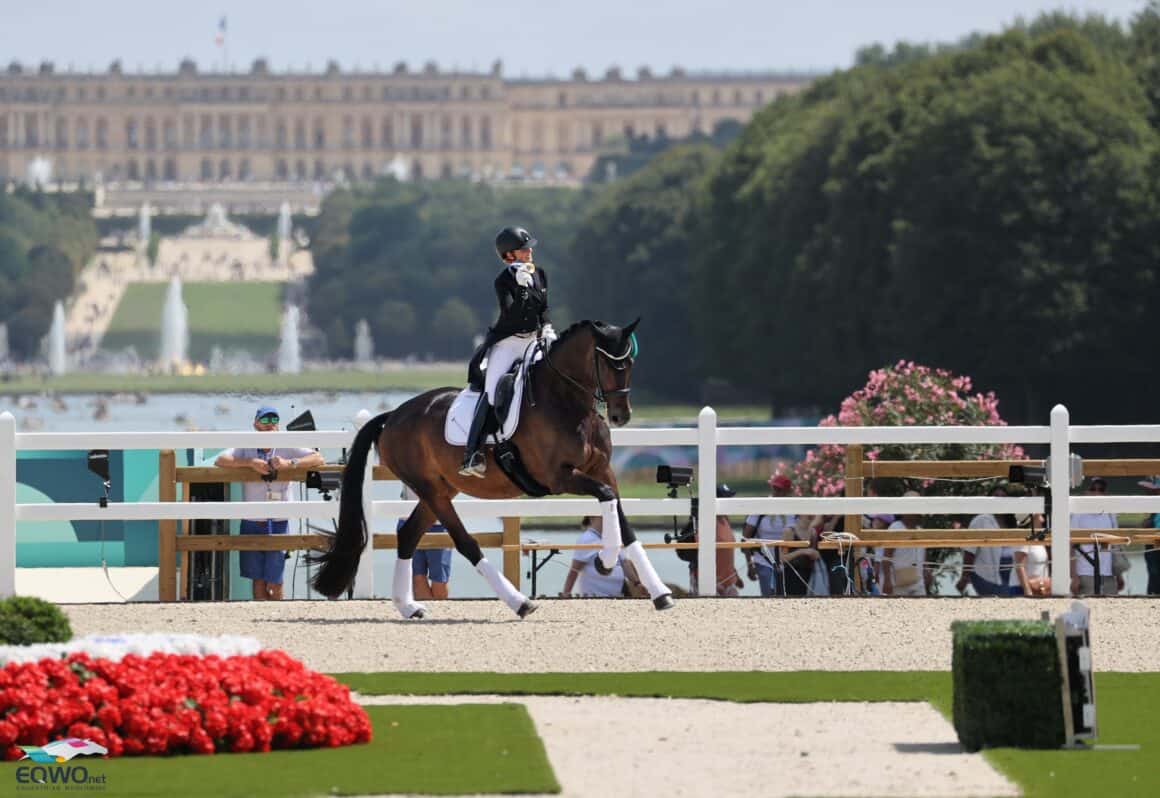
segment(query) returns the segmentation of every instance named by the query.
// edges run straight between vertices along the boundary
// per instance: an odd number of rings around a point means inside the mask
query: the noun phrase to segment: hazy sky
[[[693,70],[817,70],[849,65],[857,47],[870,43],[952,41],[972,31],[997,31],[1017,18],[1055,9],[1100,13],[1125,22],[1145,5],[1144,0],[877,0],[588,0],[566,3],[495,0],[262,0],[194,2],[167,0],[42,0],[21,2],[15,14],[11,0],[0,28],[0,58],[34,63],[52,59],[58,68],[102,69],[119,57],[127,71],[173,69],[182,56],[192,56],[204,70],[222,66],[224,51],[214,42],[220,17],[227,17],[228,60],[235,69],[246,70],[255,57],[266,56],[274,70],[320,68],[331,58],[346,67],[388,67],[401,60],[416,68],[433,59],[443,68],[484,69],[501,57],[506,76],[565,75],[580,65],[596,76],[615,63],[631,74],[642,64],[661,74],[677,63]]]

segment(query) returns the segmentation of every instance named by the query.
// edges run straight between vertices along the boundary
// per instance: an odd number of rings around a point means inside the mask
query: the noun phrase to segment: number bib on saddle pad
[[[532,364],[542,359],[543,353],[539,346],[530,346],[515,375],[511,398],[506,415],[501,421],[500,429],[486,436],[485,443],[494,443],[511,439],[517,429],[521,413],[526,376]],[[467,386],[457,395],[447,413],[444,429],[444,435],[447,443],[454,446],[465,446],[480,393]],[[502,387],[497,389],[497,395],[503,392]]]

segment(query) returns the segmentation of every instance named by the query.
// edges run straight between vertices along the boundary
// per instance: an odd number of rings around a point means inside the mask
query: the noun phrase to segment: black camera
[[[1008,481],[1013,484],[1022,484],[1032,487],[1040,487],[1048,484],[1047,471],[1046,466],[1012,465],[1009,468]]]
[[[307,488],[317,490],[323,495],[324,500],[330,500],[330,494],[340,489],[342,481],[342,476],[341,472],[328,471],[317,471],[311,470],[307,472],[305,483]]]
[[[693,468],[687,467],[664,465],[658,465],[656,473],[656,482],[659,484],[666,484],[671,488],[691,485],[693,476]]]

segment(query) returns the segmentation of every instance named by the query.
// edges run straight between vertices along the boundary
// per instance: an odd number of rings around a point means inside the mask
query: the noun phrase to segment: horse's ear
[[[622,331],[624,335],[629,335],[633,333],[640,322],[642,318],[639,317],[626,327]]]

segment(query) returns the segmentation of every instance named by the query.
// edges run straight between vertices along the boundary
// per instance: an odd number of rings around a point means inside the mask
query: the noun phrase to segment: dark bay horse
[[[530,475],[551,494],[580,494],[598,498],[603,519],[602,571],[614,567],[622,544],[658,610],[674,606],[668,587],[660,580],[620,508],[616,477],[611,466],[611,438],[608,421],[619,427],[631,419],[630,378],[636,351],[635,328],[639,320],[624,328],[593,321],[581,321],[569,327],[529,371],[519,426],[512,438]],[[522,618],[537,608],[487,560],[455,511],[452,500],[459,492],[483,499],[509,499],[524,493],[499,468],[489,445],[485,478],[458,475],[464,447],[447,444],[443,435],[446,415],[459,390],[453,387],[428,391],[365,423],[354,439],[343,478],[338,528],[329,550],[313,559],[321,566],[311,582],[316,590],[332,598],[345,593],[352,582],[369,537],[361,501],[365,467],[371,446],[375,444],[380,459],[420,500],[398,533],[398,556],[392,592],[393,602],[404,618],[422,618],[427,609],[413,600],[410,561],[423,534],[437,520],[447,529],[457,549],[481,573],[502,600]],[[608,422],[598,413],[601,401],[607,404]]]

